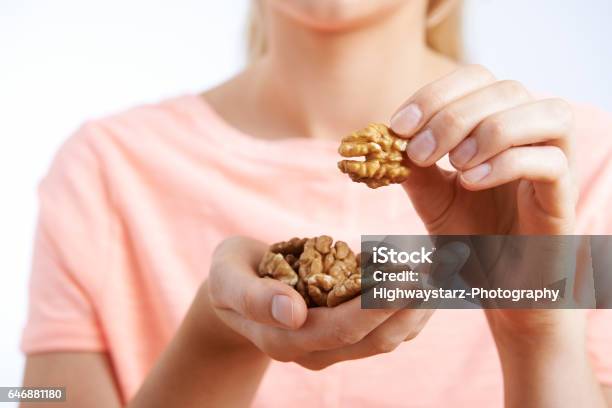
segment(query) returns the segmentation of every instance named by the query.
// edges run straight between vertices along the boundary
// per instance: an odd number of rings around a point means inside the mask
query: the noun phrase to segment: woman
[[[279,282],[257,278],[254,269],[267,244],[292,237],[328,234],[357,247],[360,233],[533,234],[610,233],[612,222],[604,213],[610,202],[610,119],[596,110],[572,107],[560,99],[536,99],[518,82],[498,80],[484,67],[457,64],[456,9],[453,1],[399,0],[314,1],[262,0],[256,6],[253,62],[235,78],[201,95],[185,96],[85,124],[61,150],[40,189],[41,210],[32,277],[30,313],[22,345],[28,355],[25,385],[66,385],[69,406],[107,407],[200,406],[441,406],[602,407],[611,401],[612,365],[610,317],[602,312],[562,311],[361,310],[358,298],[332,309],[308,309],[296,291]],[[387,122],[406,139],[413,170],[403,190],[396,186],[373,191],[351,182],[336,170],[338,138],[371,122]],[[440,169],[435,163],[449,152],[452,171]],[[580,194],[577,198],[574,162],[579,170]]]

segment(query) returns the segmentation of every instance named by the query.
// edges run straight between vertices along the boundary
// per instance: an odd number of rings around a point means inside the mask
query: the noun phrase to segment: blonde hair
[[[426,40],[428,45],[433,49],[457,61],[461,60],[463,54],[462,41],[462,13],[461,0],[429,0],[427,17],[426,32]],[[262,25],[262,19],[261,12],[258,5],[258,0],[251,1],[251,8],[247,30],[248,50],[248,55],[249,61],[254,61],[266,52],[266,47],[265,34]]]

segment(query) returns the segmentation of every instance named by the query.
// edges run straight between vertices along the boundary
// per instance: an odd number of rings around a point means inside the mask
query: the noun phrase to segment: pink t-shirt
[[[295,236],[332,235],[358,249],[361,234],[417,234],[426,232],[400,185],[374,191],[351,181],[337,170],[337,141],[298,139],[266,141],[250,137],[229,126],[198,96],[191,95],[137,108],[105,119],[87,123],[62,148],[40,186],[40,214],[31,279],[29,315],[21,347],[27,353],[62,350],[106,351],[110,356],[124,400],[133,396],[155,361],[174,334],[202,281],[206,278],[213,249],[223,238],[240,233],[269,243]],[[438,310],[418,337],[388,354],[335,365],[315,373],[292,363],[272,363],[257,394],[254,406],[334,407],[343,406],[502,406],[502,379],[497,354],[482,310]],[[576,107],[577,129],[577,153],[580,176],[579,231],[583,233],[612,233],[612,217],[608,214],[612,201],[612,119],[594,108]],[[608,311],[589,312],[589,353],[597,375],[602,383],[612,384],[612,317]]]

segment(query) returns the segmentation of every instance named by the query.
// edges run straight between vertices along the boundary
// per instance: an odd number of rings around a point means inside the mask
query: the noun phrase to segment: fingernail
[[[450,157],[451,162],[457,167],[461,167],[470,161],[475,155],[477,151],[477,144],[474,138],[468,138],[461,143],[451,152]]]
[[[436,147],[436,142],[432,132],[430,129],[426,129],[415,136],[409,143],[407,149],[407,154],[413,161],[420,162],[426,161],[431,155],[434,151]]]
[[[390,123],[392,130],[396,133],[400,135],[407,136],[411,135],[416,129],[423,115],[421,111],[417,105],[413,104],[410,104],[395,114],[391,119]]]
[[[462,173],[462,177],[469,183],[475,183],[480,181],[490,174],[491,170],[491,166],[489,163],[485,163],[471,169],[467,171]]]
[[[288,327],[293,327],[293,304],[291,298],[287,296],[283,295],[276,295],[272,297],[271,313],[275,320],[284,325]]]

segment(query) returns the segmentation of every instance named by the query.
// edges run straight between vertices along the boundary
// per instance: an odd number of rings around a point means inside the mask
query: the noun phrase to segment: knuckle
[[[220,241],[215,247],[213,251],[213,257],[215,257],[219,255],[224,249],[227,244],[227,239]]]
[[[490,80],[494,80],[494,75],[487,68],[482,65],[478,64],[470,64],[465,67],[466,72],[467,72],[477,78],[482,78]]]
[[[246,290],[240,297],[239,301],[240,305],[238,309],[242,311],[244,317],[250,320],[255,320],[256,315],[255,308],[255,300],[252,291]]]
[[[498,144],[502,142],[505,137],[506,131],[506,125],[503,120],[498,117],[492,117],[487,119],[486,119],[482,125],[482,129],[487,138],[494,144]]]
[[[273,360],[281,362],[292,362],[297,360],[300,356],[297,351],[283,345],[279,348],[279,341],[272,336],[272,338],[264,334],[258,343],[258,347]]]
[[[211,270],[219,268],[230,258],[237,252],[239,247],[243,244],[244,238],[239,236],[234,236],[225,239],[218,243],[213,251],[212,256]]]
[[[458,131],[464,128],[465,124],[465,120],[463,116],[455,109],[450,109],[450,108],[442,111],[438,114],[435,123],[436,127],[440,127],[443,133],[447,132]]]
[[[227,303],[226,294],[226,283],[222,276],[214,271],[212,268],[208,280],[206,294],[211,302],[213,307],[221,307]]]
[[[268,336],[266,336],[264,332],[260,331],[254,334],[250,340],[257,345],[258,348],[270,357],[274,359],[276,357],[276,349],[275,345]]]
[[[514,149],[509,149],[492,160],[494,167],[499,171],[509,175],[518,175],[523,173],[523,168],[529,165],[525,163],[529,160],[524,156],[519,153],[521,152]]]
[[[220,294],[223,293],[218,289],[220,288],[220,284],[215,282],[217,280],[215,279],[209,279],[209,285],[208,296],[211,302],[213,307],[217,307],[221,306],[223,302],[222,301]]]
[[[269,351],[265,353],[270,357],[270,358],[276,361],[285,363],[289,362],[293,362],[295,360],[295,356],[292,355],[288,353],[280,352],[272,350]]]
[[[561,122],[567,129],[571,128],[574,120],[574,116],[573,111],[569,103],[564,100],[560,98],[553,98],[545,101],[552,116],[561,121]]]
[[[356,343],[360,341],[363,337],[359,332],[355,331],[343,324],[336,324],[333,332],[333,336],[336,342],[342,346],[348,346]]]
[[[419,335],[420,330],[411,330],[406,336],[404,340],[404,341],[408,341],[412,340],[417,337],[418,333]]]
[[[415,102],[426,111],[432,112],[436,110],[440,107],[445,105],[445,90],[436,84],[432,84],[419,91],[415,96]]]
[[[297,361],[296,361],[299,365],[309,370],[314,371],[320,371],[330,366],[332,363],[320,360],[321,359],[307,359],[309,358]]]
[[[499,90],[504,98],[509,98],[522,100],[526,100],[529,98],[529,94],[527,90],[522,83],[515,80],[504,80],[498,82],[497,85],[498,90]]]
[[[559,173],[559,175],[565,174],[565,173],[569,172],[569,161],[562,149],[557,146],[550,146],[553,152]]]
[[[218,243],[214,250],[213,254],[216,255],[222,254],[227,248],[237,243],[238,237],[233,236],[235,237],[230,237],[222,240],[222,241]]]
[[[231,236],[224,239],[220,245],[226,245],[228,246],[237,245],[241,244],[244,240],[244,237],[236,235],[235,236]]]
[[[376,351],[381,354],[393,352],[399,345],[400,342],[387,336],[380,336],[373,339],[373,346]]]

